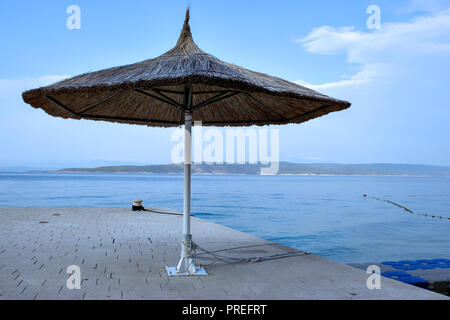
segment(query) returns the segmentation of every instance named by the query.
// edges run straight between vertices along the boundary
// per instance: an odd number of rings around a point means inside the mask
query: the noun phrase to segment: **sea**
[[[200,218],[262,238],[295,248],[307,251],[329,259],[344,263],[382,262],[386,260],[450,258],[450,177],[372,176],[244,175],[193,175],[192,180],[192,214]],[[127,174],[13,173],[0,173],[0,207],[29,206],[60,207],[127,207],[131,209],[132,200],[141,199],[146,207],[169,208],[182,211],[183,197],[183,175]]]

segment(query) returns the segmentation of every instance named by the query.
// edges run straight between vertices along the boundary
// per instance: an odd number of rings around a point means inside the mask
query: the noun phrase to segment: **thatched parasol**
[[[27,91],[22,95],[25,102],[36,108],[41,108],[50,115],[65,118],[97,120],[150,126],[169,127],[185,125],[185,182],[182,257],[176,271],[193,274],[197,272],[192,262],[190,226],[190,188],[191,132],[192,120],[201,121],[203,126],[242,126],[299,123],[336,111],[348,108],[350,103],[332,98],[312,90],[279,78],[256,72],[222,61],[198,48],[192,38],[189,23],[189,9],[176,47],[156,58],[137,63],[88,73],[64,80],[49,86]],[[186,270],[182,270],[183,264]]]

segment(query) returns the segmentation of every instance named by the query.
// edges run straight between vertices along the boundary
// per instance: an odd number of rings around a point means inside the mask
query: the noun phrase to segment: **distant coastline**
[[[327,164],[324,163],[315,164],[284,162],[280,162],[279,165],[278,175],[331,176],[411,176],[420,177],[435,176],[450,177],[450,166],[440,166],[408,164]],[[134,165],[116,166],[106,166],[91,168],[68,168],[50,171],[36,170],[27,171],[30,173],[109,173],[134,174],[182,174],[184,169],[183,164],[163,164],[161,165],[150,165],[138,166]],[[192,174],[256,175],[259,175],[262,167],[267,167],[260,163],[254,164],[200,164],[196,163],[192,165]]]

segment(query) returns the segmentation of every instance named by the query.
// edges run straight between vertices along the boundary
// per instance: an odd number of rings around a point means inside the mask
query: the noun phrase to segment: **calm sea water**
[[[393,201],[418,212],[450,217],[450,178],[408,177],[266,176],[236,175],[195,175],[192,179],[192,212],[198,217],[260,237],[293,247],[305,250],[327,258],[346,263],[353,262],[374,262],[386,260],[441,258],[450,258],[450,220],[435,219],[409,214],[401,208],[370,198],[374,196]],[[0,173],[0,206],[130,207],[132,199],[143,199],[146,207],[165,207],[182,211],[183,177],[179,175],[84,174],[48,174]]]

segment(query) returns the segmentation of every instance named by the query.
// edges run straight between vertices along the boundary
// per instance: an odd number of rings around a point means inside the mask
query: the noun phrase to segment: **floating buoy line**
[[[446,217],[424,213],[415,212],[412,210],[402,205],[390,200],[383,199],[376,197],[372,197],[374,196],[370,197],[375,200],[382,201],[390,204],[400,208],[411,214],[415,214],[419,216],[422,216],[429,217],[437,219],[450,220],[450,217]],[[367,197],[366,193],[362,196]]]

